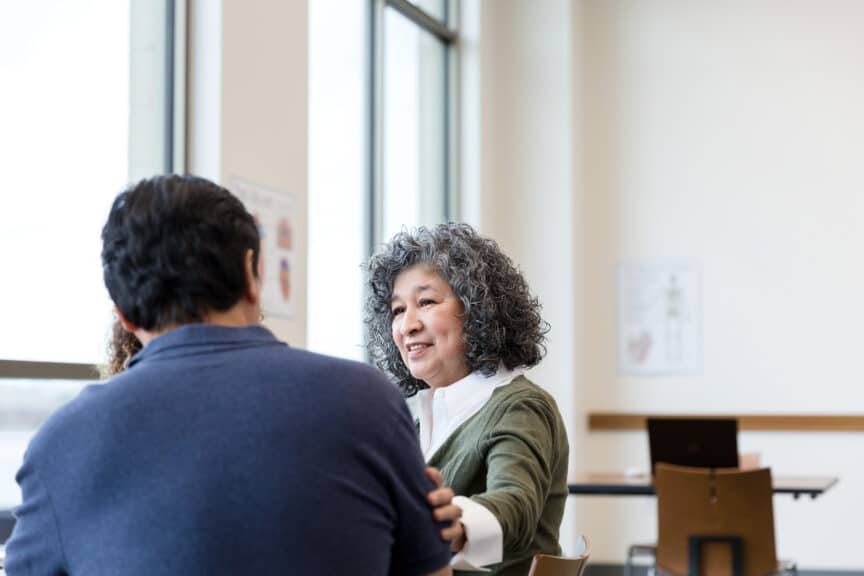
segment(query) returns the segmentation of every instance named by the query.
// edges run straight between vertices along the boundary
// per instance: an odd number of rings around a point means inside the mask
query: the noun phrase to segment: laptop
[[[739,464],[737,440],[737,419],[711,418],[700,419],[682,418],[647,418],[647,425],[652,476],[657,462],[683,466],[711,468],[737,468]]]

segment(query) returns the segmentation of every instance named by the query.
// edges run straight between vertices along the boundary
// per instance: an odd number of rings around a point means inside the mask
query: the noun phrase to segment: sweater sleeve
[[[520,553],[526,551],[534,539],[552,481],[552,472],[556,455],[555,420],[554,409],[540,397],[532,397],[512,403],[495,423],[491,424],[488,435],[481,440],[479,448],[484,452],[487,469],[486,491],[471,498],[490,510],[498,520],[502,528],[504,538],[503,547],[506,552]]]

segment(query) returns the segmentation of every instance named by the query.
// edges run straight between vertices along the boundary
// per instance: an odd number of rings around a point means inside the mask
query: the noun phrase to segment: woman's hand
[[[438,468],[428,467],[426,471],[428,477],[435,483],[436,489],[429,493],[428,500],[433,509],[433,516],[436,521],[448,521],[452,524],[447,528],[442,529],[441,534],[442,539],[451,543],[451,551],[458,552],[464,547],[466,540],[464,527],[460,520],[462,513],[461,508],[451,503],[454,496],[452,489],[443,485],[444,479]]]

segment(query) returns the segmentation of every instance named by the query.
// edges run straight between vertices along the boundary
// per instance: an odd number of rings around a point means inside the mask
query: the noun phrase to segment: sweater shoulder
[[[550,393],[533,382],[523,375],[520,375],[509,384],[496,389],[489,401],[490,408],[494,407],[507,409],[515,405],[521,405],[527,402],[541,406],[547,406],[556,412],[558,411],[557,404]]]

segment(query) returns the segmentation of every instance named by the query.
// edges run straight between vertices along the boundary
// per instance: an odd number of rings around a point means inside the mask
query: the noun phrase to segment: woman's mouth
[[[422,355],[426,350],[432,346],[432,344],[426,343],[413,343],[406,346],[409,357],[413,358]]]

